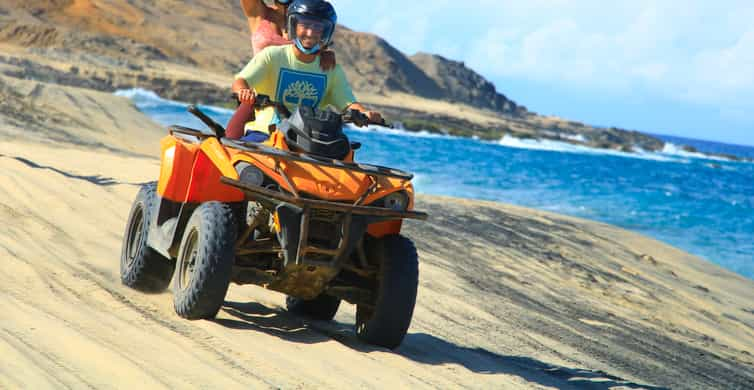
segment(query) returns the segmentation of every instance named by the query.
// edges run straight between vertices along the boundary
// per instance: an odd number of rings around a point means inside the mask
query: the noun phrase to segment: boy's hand
[[[359,111],[363,114],[368,118],[368,122],[373,124],[384,125],[385,121],[379,112],[367,110],[362,104],[357,102],[352,104],[347,108],[352,109]]]
[[[375,124],[384,124],[385,122],[383,118],[379,112],[373,111],[367,111],[369,112],[365,112],[365,114],[368,118],[370,123]]]
[[[237,93],[239,102],[244,103],[248,103],[253,105],[255,102],[256,96],[256,92],[252,89],[240,89]]]

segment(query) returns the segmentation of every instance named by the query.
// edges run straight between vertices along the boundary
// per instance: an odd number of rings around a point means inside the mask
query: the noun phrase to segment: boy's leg
[[[226,138],[239,139],[243,137],[245,132],[245,124],[254,119],[254,108],[252,104],[246,103],[241,103],[227,125],[226,130]]]

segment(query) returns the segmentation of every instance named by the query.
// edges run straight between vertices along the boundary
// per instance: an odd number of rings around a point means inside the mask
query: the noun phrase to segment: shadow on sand
[[[424,333],[409,333],[400,347],[392,352],[405,358],[422,364],[435,365],[456,364],[478,374],[503,374],[517,376],[536,384],[563,389],[571,388],[608,390],[617,387],[632,389],[664,389],[664,388],[632,383],[600,371],[564,367],[548,364],[528,357],[500,355],[481,348],[464,347]],[[334,340],[352,349],[366,353],[387,350],[366,344],[358,339],[353,332],[353,325],[334,321],[317,321],[305,319],[276,308],[271,308],[255,302],[242,303],[236,302],[226,302],[222,311],[233,318],[219,318],[214,321],[224,326],[235,329],[247,329],[263,332],[291,342],[310,344]]]
[[[108,177],[104,177],[100,175],[91,175],[87,176],[81,175],[76,175],[51,166],[46,166],[40,165],[28,159],[21,157],[6,156],[0,154],[0,157],[5,157],[13,159],[35,169],[44,169],[52,171],[70,179],[81,180],[100,186],[109,186],[121,184],[140,185],[148,184],[146,183],[138,183],[120,182],[113,178]]]

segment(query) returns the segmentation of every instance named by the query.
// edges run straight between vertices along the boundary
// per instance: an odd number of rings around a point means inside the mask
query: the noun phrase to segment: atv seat
[[[245,142],[259,143],[263,143],[269,139],[269,134],[258,131],[247,131],[245,135],[239,139]]]

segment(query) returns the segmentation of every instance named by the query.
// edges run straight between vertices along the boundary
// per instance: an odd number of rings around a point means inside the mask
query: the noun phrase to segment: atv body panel
[[[228,273],[209,281],[219,285],[228,277],[236,284],[255,284],[290,295],[293,309],[331,319],[341,299],[359,306],[369,342],[391,346],[405,334],[404,330],[390,336],[392,341],[379,341],[384,333],[379,316],[373,318],[363,313],[383,313],[374,309],[383,293],[379,289],[385,284],[378,280],[383,261],[366,252],[384,238],[394,242],[400,233],[403,219],[427,219],[427,214],[414,211],[413,175],[394,169],[354,162],[354,145],[350,144],[342,160],[291,150],[282,131],[274,131],[266,142],[260,144],[222,138],[222,131],[212,132],[171,125],[168,135],[161,140],[161,167],[154,200],[150,205],[147,245],[167,261],[177,262],[182,275],[176,294],[204,294],[185,274],[197,266],[188,254],[207,250],[196,231],[203,230],[213,237],[211,218],[229,224],[223,227],[236,243],[232,246],[215,236],[217,247],[230,252]],[[178,314],[190,319],[212,317],[221,303],[217,297],[206,295],[207,303],[195,308],[183,298],[175,303]],[[413,251],[407,258],[416,263],[414,246],[400,245]],[[307,144],[300,139],[297,148]]]

